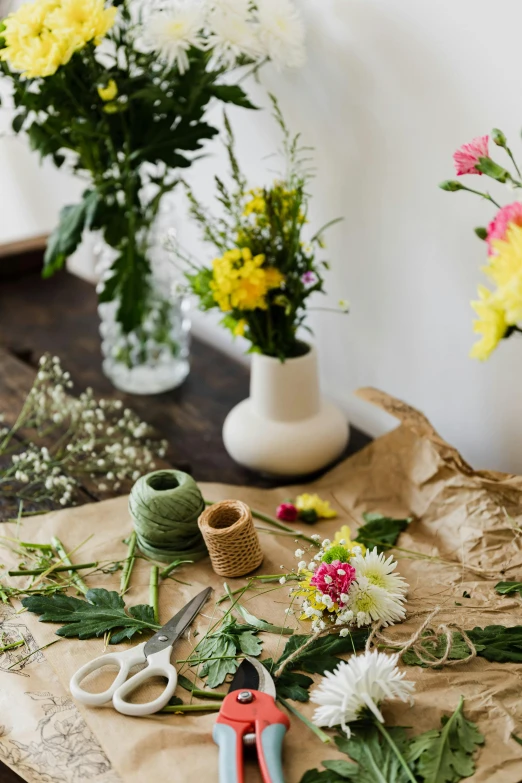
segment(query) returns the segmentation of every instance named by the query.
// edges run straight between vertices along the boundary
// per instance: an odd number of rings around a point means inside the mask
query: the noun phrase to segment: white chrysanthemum
[[[384,698],[399,699],[406,702],[410,699],[415,686],[413,682],[404,680],[405,674],[400,672],[397,667],[399,654],[391,655],[375,651],[370,651],[358,656],[354,656],[347,662],[341,662],[334,672],[326,672],[319,686],[312,691],[310,698],[312,702],[319,705],[314,714],[313,721],[317,726],[329,728],[340,725],[349,738],[351,732],[348,724],[358,719],[365,709],[369,709],[380,722],[385,722],[379,708]]]
[[[279,68],[286,67],[301,67],[305,61],[305,30],[303,22],[299,13],[291,0],[258,0],[259,39],[262,45],[264,52]]]
[[[191,47],[202,48],[204,43],[201,33],[205,23],[205,15],[203,3],[197,2],[189,2],[182,0],[178,0],[170,4],[168,8],[151,14],[146,22],[144,30],[144,40],[147,46],[156,51],[161,58],[167,61],[170,66],[176,63],[180,73],[184,73],[189,67],[188,51]]]
[[[255,60],[261,56],[262,50],[257,35],[257,25],[252,20],[248,2],[241,0],[228,0],[223,4],[216,5],[209,15],[208,24],[209,29],[208,48],[213,50],[213,63],[233,67],[239,57],[243,55]]]
[[[351,565],[356,568],[357,577],[362,576],[366,577],[370,583],[387,591],[392,594],[401,596],[405,594],[409,586],[404,579],[395,572],[398,563],[390,555],[387,559],[383,553],[378,553],[376,546],[372,551],[367,550],[365,555],[359,554],[352,558]]]
[[[367,577],[361,576],[350,586],[348,608],[353,612],[357,619],[357,625],[360,627],[379,620],[385,626],[403,620],[405,616],[405,610],[402,596],[390,594],[386,590],[371,583]]]

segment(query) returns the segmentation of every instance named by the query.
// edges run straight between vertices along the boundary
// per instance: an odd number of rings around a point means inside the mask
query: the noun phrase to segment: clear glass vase
[[[172,269],[167,252],[160,242],[151,244],[149,259],[151,267],[150,291],[147,303],[147,315],[139,328],[129,333],[124,333],[116,317],[119,305],[118,300],[99,304],[100,330],[102,341],[103,371],[117,389],[128,393],[145,395],[162,393],[178,386],[185,380],[189,372],[190,320],[188,316],[189,302],[186,297],[173,291]],[[95,249],[97,274],[102,278],[111,265],[116,252],[101,239]]]

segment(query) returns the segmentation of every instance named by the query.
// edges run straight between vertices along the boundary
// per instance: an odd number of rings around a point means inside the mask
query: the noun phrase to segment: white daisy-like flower
[[[259,58],[262,54],[262,49],[258,37],[258,25],[253,22],[249,6],[248,0],[226,0],[226,2],[217,4],[211,11],[208,18],[209,37],[207,47],[213,50],[212,64],[217,65],[223,65],[230,68],[234,66],[238,58],[244,55],[254,60]]]
[[[320,727],[332,727],[340,725],[349,738],[351,734],[349,724],[358,719],[363,711],[368,710],[381,722],[385,722],[379,707],[385,698],[409,701],[415,686],[413,682],[404,680],[405,673],[399,671],[398,666],[399,654],[390,655],[375,651],[370,651],[358,656],[351,657],[349,661],[340,663],[334,672],[326,672],[319,686],[311,693],[310,700],[319,706],[314,713],[313,722]]]
[[[404,596],[391,594],[384,589],[371,583],[367,577],[361,575],[350,587],[348,608],[355,614],[359,628],[379,620],[385,626],[395,623],[404,619],[406,612],[403,604]]]
[[[403,596],[407,591],[409,586],[405,580],[396,573],[397,562],[390,555],[387,559],[383,553],[378,553],[376,546],[374,549],[365,553],[365,555],[359,554],[351,560],[351,564],[355,567],[358,577],[363,576],[367,578],[370,583],[387,591],[392,594]]]
[[[265,55],[269,57],[278,68],[289,67],[301,67],[305,61],[305,30],[303,22],[299,13],[291,0],[258,0],[257,5],[258,10],[259,36]]]
[[[205,24],[205,13],[203,4],[199,2],[190,2],[186,0],[174,0],[168,7],[150,15],[145,25],[143,34],[146,45],[157,52],[159,56],[172,66],[176,63],[179,71],[182,75],[189,67],[188,51],[192,47],[203,48],[202,30]]]

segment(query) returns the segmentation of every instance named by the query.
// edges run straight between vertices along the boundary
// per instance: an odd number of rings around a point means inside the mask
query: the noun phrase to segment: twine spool
[[[256,569],[262,563],[263,555],[254,525],[250,508],[243,502],[236,500],[226,500],[210,506],[200,515],[198,523],[210,555],[213,569],[217,575],[228,577],[240,577]]]
[[[129,498],[129,509],[137,536],[137,543],[143,554],[158,560],[169,563],[178,558],[183,559],[198,560],[206,556],[207,552],[197,521],[205,506],[205,502],[195,481],[185,472],[174,470],[158,470],[141,477],[134,485]]]

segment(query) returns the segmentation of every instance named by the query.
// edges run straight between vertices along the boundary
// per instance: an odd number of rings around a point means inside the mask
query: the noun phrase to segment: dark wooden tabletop
[[[8,424],[13,422],[32,383],[39,358],[45,351],[60,357],[64,368],[70,372],[78,393],[90,385],[97,396],[121,399],[127,407],[131,407],[169,442],[168,463],[193,474],[196,480],[270,487],[284,483],[274,478],[252,473],[233,462],[224,449],[221,436],[222,425],[229,410],[248,395],[249,375],[246,367],[199,340],[193,340],[191,352],[191,373],[183,385],[176,390],[156,396],[132,396],[116,391],[101,371],[101,354],[94,286],[64,272],[45,282],[37,272],[15,280],[0,280],[0,412],[5,413]],[[350,442],[343,457],[360,449],[369,442],[369,437],[352,427]],[[20,783],[20,778],[0,762],[0,783]],[[84,502],[102,499],[95,486],[84,486],[80,500]],[[0,521],[10,515],[8,508],[0,503]]]

